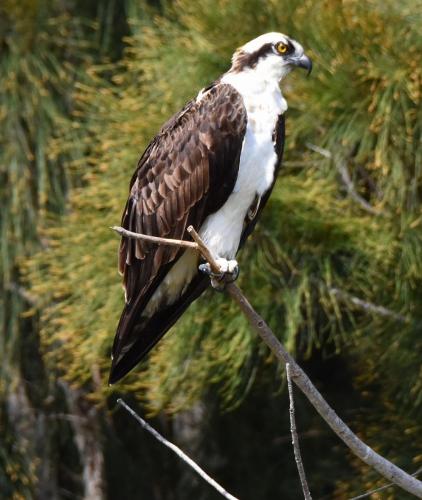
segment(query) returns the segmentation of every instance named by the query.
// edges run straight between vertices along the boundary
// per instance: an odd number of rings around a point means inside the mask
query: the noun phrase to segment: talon
[[[205,263],[200,264],[198,268],[200,272],[201,272],[210,276],[212,272],[211,269],[210,264],[207,262]]]
[[[235,266],[232,267],[229,272],[225,273],[224,279],[225,283],[232,283],[237,280],[238,277],[240,272],[240,269],[236,261],[232,261],[230,262],[235,262]]]
[[[209,263],[208,262],[206,263],[200,264],[198,268],[200,272],[202,272],[206,274],[212,278],[216,279],[220,279],[222,278],[224,274],[223,272],[219,273],[216,273],[211,270],[211,267]]]
[[[211,277],[211,283],[212,287],[218,291],[222,291],[226,284],[234,282],[238,278],[239,274],[239,268],[238,264],[236,260],[229,260],[222,258],[217,258],[216,261],[221,271],[220,273],[215,273],[212,271],[209,263],[204,263],[199,265],[199,270]]]
[[[218,292],[223,292],[226,284],[223,278],[217,278],[211,277],[211,280],[210,280],[212,288]]]
[[[218,258],[217,262],[220,267],[221,271],[223,274],[222,280],[226,283],[230,283],[235,281],[239,274],[239,268],[238,264],[236,260],[227,260],[222,258]]]

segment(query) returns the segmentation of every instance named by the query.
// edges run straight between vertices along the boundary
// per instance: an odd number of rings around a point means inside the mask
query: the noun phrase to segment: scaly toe
[[[236,260],[231,260],[227,263],[229,263],[228,267],[228,271],[224,274],[224,278],[225,283],[231,283],[237,280],[240,270],[238,264]]]
[[[229,264],[230,261],[224,258],[218,258],[217,257],[216,262],[220,269],[220,272],[223,274],[227,272],[228,272]]]
[[[209,263],[208,262],[200,264],[198,268],[200,272],[204,272],[203,273],[208,275],[209,276],[213,279],[222,279],[224,275],[224,273],[223,272],[217,273],[213,272]]]
[[[239,272],[239,268],[238,264],[236,260],[228,260],[224,258],[217,258],[216,261],[220,269],[220,273],[216,273],[212,271],[209,263],[204,263],[199,265],[199,270],[204,273],[211,277],[211,283],[212,287],[218,291],[222,291],[226,284],[234,282],[238,278]]]
[[[235,260],[230,260],[226,263],[228,264],[228,268],[226,272],[226,273],[235,274],[236,274],[237,277],[239,273],[239,269],[238,262]]]

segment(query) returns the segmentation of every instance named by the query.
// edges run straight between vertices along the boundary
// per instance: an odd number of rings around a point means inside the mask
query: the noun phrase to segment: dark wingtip
[[[111,365],[108,382],[109,386],[113,385],[123,378],[128,372],[129,370],[122,369],[121,363],[117,362],[118,363],[114,363],[116,358],[114,358]]]
[[[122,369],[118,364],[116,365],[111,367],[111,368],[108,381],[109,386],[113,385],[119,381],[127,374],[130,369]]]
[[[135,348],[129,349],[131,350],[122,357],[117,356],[113,359],[111,367],[108,382],[110,386],[118,382],[128,374],[145,356],[149,351],[152,346],[147,347],[142,350],[137,349],[137,344],[135,344]],[[115,362],[116,358],[119,361]],[[142,336],[141,338],[138,340],[142,340]]]

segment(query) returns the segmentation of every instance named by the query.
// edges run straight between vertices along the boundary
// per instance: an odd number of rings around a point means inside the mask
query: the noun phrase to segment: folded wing
[[[130,193],[122,218],[122,226],[131,231],[167,238],[188,239],[186,229],[190,224],[199,229],[205,218],[223,205],[233,190],[237,177],[240,155],[247,122],[246,111],[240,94],[230,85],[217,83],[204,90],[201,98],[188,103],[183,110],[166,123],[150,144],[141,158],[131,182]],[[126,297],[126,303],[119,322],[113,347],[113,359],[109,383],[115,383],[137,364],[176,321],[187,307],[207,287],[207,279],[196,272],[188,286],[184,286],[175,300],[156,311],[148,307],[149,302],[183,253],[182,249],[123,237],[119,251],[119,269],[122,274]]]

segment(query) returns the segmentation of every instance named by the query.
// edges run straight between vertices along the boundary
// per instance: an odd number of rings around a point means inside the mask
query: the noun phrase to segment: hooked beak
[[[310,58],[304,54],[299,58],[292,58],[289,62],[293,65],[307,70],[308,77],[312,70],[312,62]]]

